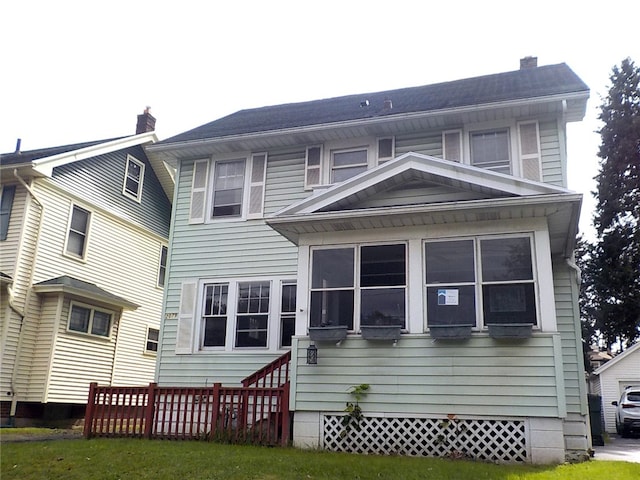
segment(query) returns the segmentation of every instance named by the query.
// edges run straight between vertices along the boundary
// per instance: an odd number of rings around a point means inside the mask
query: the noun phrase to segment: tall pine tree
[[[597,239],[591,248],[583,250],[582,264],[585,269],[583,294],[588,296],[581,301],[582,314],[589,322],[591,327],[599,332],[608,347],[617,341],[628,346],[640,338],[640,70],[630,58],[623,60],[619,68],[615,66],[610,77],[611,84],[608,96],[604,99],[599,117],[603,125],[599,132],[601,136],[599,172],[597,176],[597,205],[594,217]]]

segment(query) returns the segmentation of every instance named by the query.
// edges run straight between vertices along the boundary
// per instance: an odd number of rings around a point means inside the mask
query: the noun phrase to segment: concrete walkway
[[[609,438],[605,446],[594,446],[595,451],[594,460],[615,460],[632,462],[636,463],[640,463],[640,435],[637,435],[631,438],[623,438],[613,434],[609,434]]]

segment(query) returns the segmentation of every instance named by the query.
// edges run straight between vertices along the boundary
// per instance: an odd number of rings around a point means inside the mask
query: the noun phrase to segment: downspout
[[[10,384],[11,392],[11,404],[9,418],[9,423],[14,426],[18,400],[16,393],[15,385],[20,363],[20,359],[23,341],[23,330],[26,313],[29,303],[35,267],[36,255],[44,214],[44,205],[37,197],[34,191],[18,173],[17,169],[14,169],[13,173],[15,177],[30,195],[32,199],[40,208],[40,216],[35,240],[34,257],[31,263],[23,311],[20,311],[15,304],[15,296],[12,289],[8,287],[9,301],[10,308],[20,316],[20,326],[16,351],[15,361]]]

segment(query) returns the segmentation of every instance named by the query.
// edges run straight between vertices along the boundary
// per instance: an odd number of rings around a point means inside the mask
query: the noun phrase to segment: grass
[[[68,440],[39,441],[2,443],[0,461],[0,479],[5,480],[76,480],[126,480],[130,479],[181,480],[294,480],[388,479],[481,480],[588,480],[592,479],[625,480],[640,477],[640,465],[626,462],[593,461],[577,464],[555,466],[503,465],[469,461],[391,456],[368,456],[293,449],[226,445],[204,442],[191,442],[127,439]]]

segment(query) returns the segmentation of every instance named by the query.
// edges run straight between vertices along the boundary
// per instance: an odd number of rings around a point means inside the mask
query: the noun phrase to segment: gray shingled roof
[[[242,110],[157,143],[159,145],[230,136],[363,119],[381,116],[433,111],[522,99],[574,93],[588,93],[589,88],[565,63],[526,69],[410,88],[345,96],[327,99]],[[392,101],[392,109],[384,109],[385,100]],[[363,108],[360,103],[367,100],[370,104]]]
[[[117,138],[112,138],[112,139],[93,141],[74,144],[61,146],[50,147],[33,150],[7,153],[0,154],[0,166],[26,164],[39,159],[53,156],[108,142],[119,139]]]
[[[90,298],[98,298],[104,301],[115,305],[119,305],[134,309],[138,306],[124,298],[111,293],[101,288],[94,284],[80,280],[70,276],[65,275],[33,284],[37,291],[39,287],[57,287],[63,289],[72,291]]]

